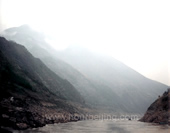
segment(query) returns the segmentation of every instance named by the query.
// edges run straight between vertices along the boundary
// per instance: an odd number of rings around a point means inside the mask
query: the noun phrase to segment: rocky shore
[[[145,114],[140,120],[140,121],[145,122],[149,122],[161,124],[169,124],[170,126],[170,88],[168,89],[166,90],[168,91],[164,92],[165,93],[161,96],[158,96],[158,99],[153,103],[152,103],[148,109]]]
[[[0,108],[1,113],[1,117],[0,119],[2,123],[1,124],[1,130],[6,131],[3,129],[8,129],[8,128],[12,130],[14,129],[19,130],[24,130],[24,129],[40,127],[44,126],[47,124],[59,123],[63,123],[72,121],[76,121],[80,119],[76,117],[71,117],[76,115],[76,111],[75,108],[73,111],[70,107],[68,112],[67,109],[64,110],[60,108],[57,108],[56,105],[54,105],[50,103],[45,102],[41,103],[29,99],[25,100],[27,99],[22,100],[18,98],[16,98],[10,97],[12,98],[5,99],[1,101],[1,110]]]

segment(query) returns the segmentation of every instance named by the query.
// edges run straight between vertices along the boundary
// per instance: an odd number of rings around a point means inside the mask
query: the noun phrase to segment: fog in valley
[[[74,0],[71,1],[67,0],[60,1],[54,0],[0,0],[0,75],[1,97],[0,106],[2,111],[0,119],[4,121],[0,130],[5,131],[20,132],[17,130],[23,130],[23,132],[67,132],[71,131],[78,132],[92,132],[96,131],[107,132],[122,132],[126,133],[151,131],[152,132],[168,132],[170,121],[170,97],[170,90],[168,89],[170,85],[170,60],[169,55],[170,37],[170,12],[170,1],[149,0],[139,1],[132,0],[128,1],[121,0],[119,1],[88,0],[84,1]],[[108,115],[116,116],[116,121],[104,121]],[[106,115],[102,120],[95,117]],[[76,124],[66,122],[78,121]],[[131,116],[137,116],[137,119],[132,119]],[[53,123],[66,123],[64,124],[56,124]],[[48,124],[55,124],[50,127]],[[150,122],[150,124],[146,123],[141,122]]]

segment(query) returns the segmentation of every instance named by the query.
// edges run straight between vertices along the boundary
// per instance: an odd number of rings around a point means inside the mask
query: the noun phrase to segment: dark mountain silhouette
[[[169,124],[170,126],[170,89],[169,89],[165,92],[164,92],[162,96],[159,96],[157,100],[153,103],[152,103],[148,109],[145,114],[140,120],[141,121],[145,122],[149,122],[163,124]]]
[[[133,113],[143,113],[154,99],[167,88],[167,86],[158,82],[148,79],[114,58],[96,54],[90,52],[82,47],[78,47],[72,46],[63,51],[57,51],[52,48],[45,40],[45,36],[42,34],[34,31],[27,26],[21,26],[8,29],[4,32],[4,36],[9,40],[13,40],[23,45],[36,57],[40,58],[50,69],[63,78],[68,80],[80,93],[84,97],[86,104],[90,105],[90,106],[99,110],[105,111]]]
[[[29,127],[33,127],[42,126],[48,123],[58,122],[60,120],[54,117],[52,122],[48,116],[52,117],[56,114],[72,114],[82,112],[80,109],[80,105],[83,106],[84,100],[80,94],[68,81],[61,78],[44,65],[40,59],[34,57],[27,51],[25,47],[15,43],[16,42],[8,41],[4,37],[0,37],[0,96],[1,94],[0,103],[0,107],[1,115],[0,119],[2,123],[1,122],[1,126],[5,126],[12,127],[18,129],[24,129]]]

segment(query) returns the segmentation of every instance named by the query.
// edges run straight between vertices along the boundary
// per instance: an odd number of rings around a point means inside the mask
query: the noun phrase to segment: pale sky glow
[[[19,26],[23,24],[28,24],[34,28],[44,32],[52,37],[54,41],[50,41],[56,49],[61,49],[67,47],[68,45],[75,44],[82,45],[93,50],[106,53],[121,61],[142,74],[150,78],[170,85],[170,19],[170,1],[168,0],[112,0],[57,0],[0,0],[0,31],[13,26]]]

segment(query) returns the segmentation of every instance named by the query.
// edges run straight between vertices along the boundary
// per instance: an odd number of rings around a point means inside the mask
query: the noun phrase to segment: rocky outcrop
[[[170,87],[163,95],[158,97],[158,98],[155,102],[151,104],[144,116],[140,119],[140,121],[145,122],[149,122],[163,124],[169,124],[170,126]]]

